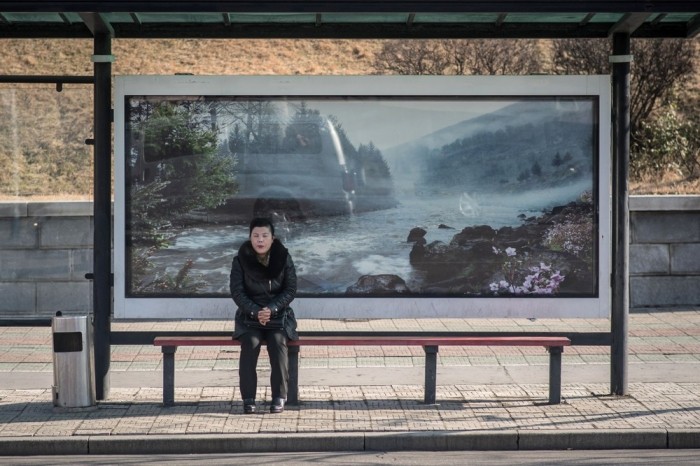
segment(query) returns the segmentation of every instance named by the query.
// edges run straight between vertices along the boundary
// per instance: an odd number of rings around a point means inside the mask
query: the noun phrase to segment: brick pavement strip
[[[700,309],[635,312],[630,315],[629,359],[631,363],[651,361],[655,362],[700,361]],[[301,330],[365,330],[394,328],[404,330],[444,331],[448,329],[499,331],[507,330],[540,331],[606,331],[611,323],[605,319],[476,319],[407,319],[355,321],[300,319]],[[0,372],[48,372],[52,371],[51,356],[51,337],[49,328],[13,327],[0,327]],[[421,348],[379,347],[356,348],[334,347],[330,348],[306,348],[301,353],[301,367],[327,367],[318,359],[326,358],[329,367],[423,366],[424,358]],[[525,360],[527,364],[546,364],[546,357],[540,348],[475,347],[471,348],[441,348],[439,364],[472,366],[518,364]],[[159,349],[151,346],[127,346],[112,347],[113,370],[149,371],[159,370],[162,356]],[[179,349],[176,362],[177,368],[213,368],[218,370],[232,367],[208,362],[225,359],[236,365],[239,348],[184,348]],[[230,321],[156,321],[122,322],[113,322],[113,329],[119,331],[155,330],[229,330]],[[605,362],[609,359],[609,347],[591,346],[578,346],[565,349],[565,363]],[[591,355],[578,360],[570,355]],[[516,360],[504,359],[508,355],[520,358]]]
[[[230,442],[216,443],[223,450],[241,444],[244,452],[269,447],[295,449],[305,445],[296,434],[314,435],[335,434],[337,439],[360,439],[364,450],[374,447],[416,449],[428,446],[457,449],[477,445],[485,449],[532,448],[545,445],[578,448],[593,445],[662,445],[700,448],[700,383],[660,383],[629,384],[630,397],[609,396],[609,384],[563,383],[561,405],[544,404],[547,384],[475,385],[438,385],[436,405],[423,405],[423,385],[357,386],[300,386],[301,406],[289,406],[281,416],[268,413],[269,388],[259,389],[260,414],[244,417],[237,387],[176,387],[176,407],[162,408],[160,387],[112,388],[109,399],[90,412],[56,412],[52,407],[50,389],[17,390],[0,388],[0,454],[5,454],[6,439],[14,445],[29,445],[25,439],[40,441],[31,452],[58,451],[61,447],[51,444],[53,439],[71,440],[75,449],[86,448],[90,438],[90,452],[119,447],[107,441],[119,439],[148,451],[144,438],[169,453],[188,446],[191,439],[230,438]],[[630,363],[700,361],[700,309],[681,312],[645,312],[630,315]],[[497,331],[607,331],[608,320],[515,319],[511,321],[468,319],[391,320],[392,327],[385,327],[387,321],[337,321],[301,320],[302,330],[367,330],[371,329]],[[301,367],[423,367],[424,359],[421,348],[351,348],[333,347],[302,350]],[[51,372],[51,330],[44,328],[0,328],[0,372],[7,376],[20,371]],[[547,355],[539,348],[483,348],[441,348],[438,360],[441,366],[500,365],[547,365]],[[240,349],[235,348],[183,348],[176,353],[179,370],[235,370]],[[113,370],[161,371],[161,351],[149,346],[113,346]],[[113,329],[229,330],[230,322],[114,323]],[[567,365],[609,361],[609,347],[567,347],[564,357]],[[263,353],[260,363],[261,371],[269,367]],[[620,430],[620,442],[611,443]],[[260,440],[250,445],[251,438]]]
[[[421,386],[300,387],[303,401],[300,406],[289,406],[281,416],[267,413],[267,403],[260,402],[260,415],[245,416],[233,388],[210,387],[178,389],[176,399],[184,401],[169,409],[160,405],[160,389],[114,389],[113,401],[100,402],[95,411],[57,412],[52,407],[50,390],[0,390],[0,437],[63,437],[142,434],[149,435],[262,433],[466,431],[512,430],[539,431],[578,429],[675,429],[679,428],[700,429],[700,384],[661,383],[633,385],[629,391],[640,395],[621,397],[598,395],[600,385],[563,387],[564,404],[558,405],[539,404],[530,394],[542,392],[542,385],[440,386],[441,393],[450,395],[435,405],[423,405]],[[269,401],[269,392],[263,390],[260,399]]]

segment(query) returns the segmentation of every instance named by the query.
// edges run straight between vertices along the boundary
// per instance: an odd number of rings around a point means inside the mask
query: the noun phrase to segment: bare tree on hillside
[[[487,75],[525,75],[540,72],[542,59],[535,40],[506,40],[480,39],[472,40],[446,41],[446,49],[451,52],[454,64],[463,63],[456,74]]]
[[[488,39],[470,40],[464,39],[454,40],[446,39],[444,40],[394,40],[385,42],[373,63],[378,74],[427,75],[490,75],[513,74],[530,74],[539,71],[541,59],[535,40],[512,40]]]
[[[632,76],[631,83],[630,107],[632,132],[634,135],[642,122],[648,119],[655,108],[673,92],[675,86],[683,82],[692,75],[693,69],[694,48],[691,41],[672,39],[634,39],[631,44],[631,51],[634,57],[631,69]],[[552,62],[555,72],[561,74],[610,74],[609,56],[610,52],[610,41],[603,39],[563,39],[554,42]]]
[[[680,100],[676,94],[682,84],[692,77],[694,70],[695,44],[691,41],[672,39],[636,39],[631,41],[631,52],[634,58],[631,68],[630,110],[631,152],[630,169],[633,176],[653,175],[669,171],[680,172],[690,179],[696,176],[700,168],[697,147],[700,147],[699,134],[695,129],[697,125],[692,111],[684,115],[676,113],[674,101]],[[606,74],[610,72],[609,56],[610,52],[610,42],[603,39],[565,39],[554,42],[552,62],[555,72],[565,74]]]
[[[422,75],[439,75],[448,74],[449,65],[447,52],[443,49],[442,41],[433,40],[429,41],[419,40],[392,40],[386,42],[376,56],[373,64],[379,74]]]

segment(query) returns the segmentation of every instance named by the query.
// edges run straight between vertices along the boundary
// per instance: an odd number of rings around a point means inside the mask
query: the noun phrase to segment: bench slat
[[[298,341],[288,341],[288,346],[543,346],[547,347],[570,346],[571,342],[569,338],[563,337],[544,337],[522,336],[495,337],[441,336],[420,337],[408,336],[302,336]],[[239,346],[240,342],[229,337],[204,336],[194,337],[181,336],[171,337],[154,338],[154,346]]]

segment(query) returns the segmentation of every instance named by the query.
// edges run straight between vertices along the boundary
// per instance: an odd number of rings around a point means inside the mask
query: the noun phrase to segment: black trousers
[[[257,388],[257,364],[262,342],[266,342],[271,367],[270,384],[273,398],[287,398],[287,394],[289,374],[288,359],[287,337],[284,329],[263,329],[251,328],[249,331],[239,337],[241,344],[241,351],[239,365],[239,372],[240,390],[242,399],[255,399]]]

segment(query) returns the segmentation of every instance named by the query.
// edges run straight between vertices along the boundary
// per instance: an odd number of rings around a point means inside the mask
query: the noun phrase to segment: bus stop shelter
[[[603,334],[575,335],[573,343],[611,346],[611,393],[623,396],[627,391],[627,344],[629,303],[628,262],[628,175],[630,144],[629,90],[631,65],[630,42],[632,38],[695,38],[700,31],[700,9],[697,1],[683,0],[645,1],[641,0],[589,1],[542,0],[435,0],[427,1],[387,0],[271,1],[205,0],[189,2],[175,0],[53,1],[31,1],[15,2],[0,0],[0,38],[93,38],[94,76],[0,76],[1,82],[83,83],[94,86],[94,225],[93,296],[97,398],[106,399],[109,388],[110,345],[130,341],[125,335],[115,335],[110,328],[111,292],[111,209],[112,69],[112,39],[132,38],[227,39],[254,38],[361,39],[580,38],[609,38],[612,75],[612,277],[611,330]]]

